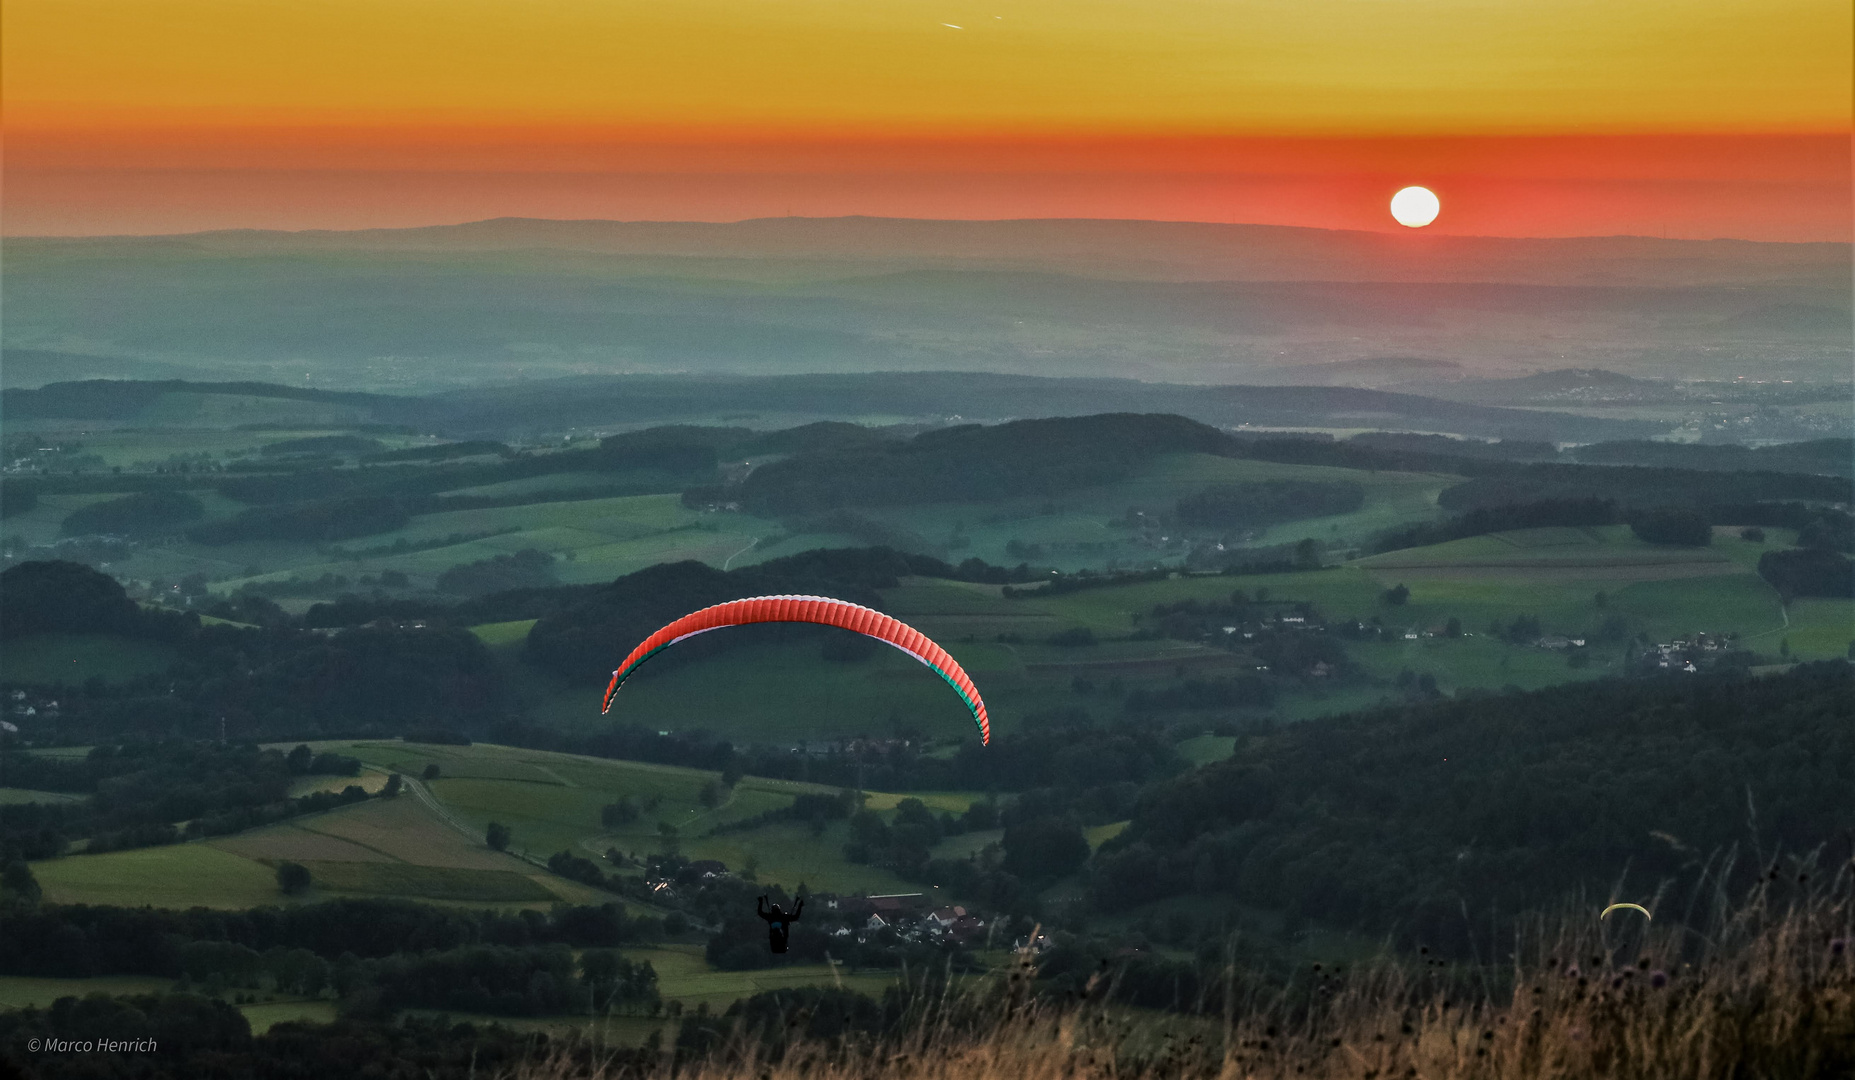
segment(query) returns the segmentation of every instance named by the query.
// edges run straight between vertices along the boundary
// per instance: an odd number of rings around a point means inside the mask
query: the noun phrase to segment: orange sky
[[[504,215],[721,219],[783,213],[959,217],[1115,216],[1392,228],[1383,201],[1406,182],[1432,185],[1445,200],[1436,230],[1521,235],[1629,232],[1781,239],[1848,239],[1851,7],[1840,0],[812,0],[36,0],[9,0],[3,7],[7,233],[140,232],[228,226],[339,227],[425,223]]]

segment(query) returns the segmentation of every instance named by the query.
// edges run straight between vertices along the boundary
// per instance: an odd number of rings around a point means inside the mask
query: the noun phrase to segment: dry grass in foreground
[[[1341,974],[1308,972],[1300,987],[1234,1007],[1227,1017],[1155,1019],[1097,1001],[1057,1004],[1033,999],[1028,956],[1012,976],[918,1008],[902,1033],[865,1043],[783,1042],[776,1031],[739,1032],[721,1054],[699,1061],[601,1059],[582,1048],[518,1069],[517,1080],[678,1076],[690,1080],[1035,1080],[1115,1078],[1424,1078],[1428,1080],[1541,1080],[1600,1077],[1682,1080],[1855,1077],[1855,951],[1849,946],[1855,867],[1845,862],[1835,873],[1812,876],[1809,865],[1770,869],[1736,905],[1709,898],[1717,914],[1680,927],[1672,915],[1654,923],[1598,919],[1534,920],[1515,933],[1513,954],[1498,973],[1462,977],[1433,963],[1385,962]],[[1112,999],[1111,987],[1098,982],[1090,996]],[[805,1015],[787,1017],[789,1030],[803,1030]]]

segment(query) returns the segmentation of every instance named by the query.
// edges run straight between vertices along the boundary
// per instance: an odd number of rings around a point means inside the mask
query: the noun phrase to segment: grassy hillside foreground
[[[1024,953],[1012,974],[927,1000],[912,1017],[874,1041],[843,1037],[811,1005],[793,1001],[749,1027],[738,1009],[716,1056],[673,1074],[707,1080],[849,1080],[1058,1080],[1108,1080],[1120,1077],[1362,1078],[1419,1077],[1441,1080],[1547,1080],[1608,1076],[1663,1080],[1725,1080],[1730,1077],[1838,1077],[1855,1070],[1855,950],[1849,949],[1851,866],[1800,898],[1783,882],[1757,887],[1736,911],[1716,913],[1700,936],[1676,927],[1608,926],[1585,912],[1559,919],[1532,919],[1500,936],[1515,958],[1470,973],[1392,961],[1308,973],[1286,989],[1233,1002],[1223,1016],[1160,1018],[1112,1006],[1113,978],[1106,969],[1060,1001],[1024,993],[1038,960]],[[669,1062],[607,1062],[561,1054],[515,1070],[520,1080],[672,1074]]]

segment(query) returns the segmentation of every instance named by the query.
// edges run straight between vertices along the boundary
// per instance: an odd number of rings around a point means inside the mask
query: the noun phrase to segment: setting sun
[[[1419,186],[1411,186],[1398,191],[1393,197],[1390,204],[1391,215],[1401,224],[1414,229],[1426,226],[1435,220],[1440,210],[1440,202],[1437,196],[1427,188]]]

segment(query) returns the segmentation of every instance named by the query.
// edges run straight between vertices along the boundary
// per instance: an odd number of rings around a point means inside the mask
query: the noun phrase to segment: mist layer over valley
[[[629,373],[751,374],[949,370],[1049,376],[1109,376],[1167,382],[1403,386],[1597,367],[1640,378],[1844,381],[1850,366],[1850,264],[1845,246],[1615,237],[1559,240],[1412,236],[1281,227],[1121,221],[938,221],[787,218],[725,224],[500,220],[422,229],[289,233],[244,231],[138,238],[14,238],[7,241],[5,386],[87,378],[261,379],[294,385],[404,392],[566,376]]]

